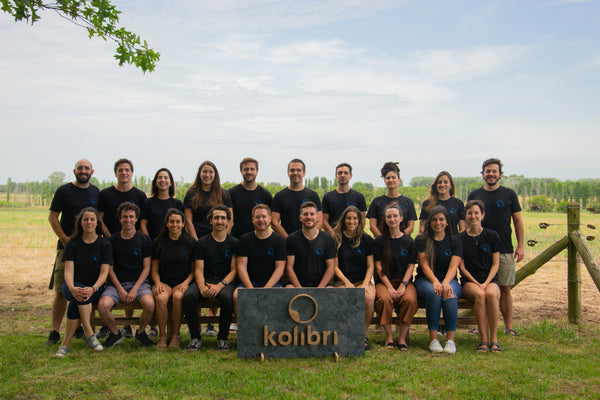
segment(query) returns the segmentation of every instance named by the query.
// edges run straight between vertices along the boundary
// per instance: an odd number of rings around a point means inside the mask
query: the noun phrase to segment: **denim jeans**
[[[454,279],[449,283],[455,295],[455,298],[444,299],[433,291],[433,283],[426,278],[422,277],[416,279],[414,283],[417,290],[418,298],[425,300],[426,308],[426,317],[429,330],[438,330],[439,327],[440,313],[443,310],[445,326],[447,331],[456,331],[457,318],[458,310],[457,299],[461,297],[462,293],[462,288],[458,281]]]

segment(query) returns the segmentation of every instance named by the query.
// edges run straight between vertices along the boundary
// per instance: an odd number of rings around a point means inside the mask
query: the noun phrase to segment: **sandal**
[[[505,330],[504,333],[510,336],[516,336],[514,337],[520,336],[517,331],[511,328]]]
[[[486,342],[480,342],[477,348],[476,347],[477,352],[483,353],[487,353],[488,349],[488,343]]]
[[[395,346],[393,342],[388,342],[387,344],[386,342],[385,348],[388,349],[395,349]]]
[[[468,331],[468,335],[478,335],[479,333],[478,327],[476,327],[472,328],[472,329]]]
[[[495,353],[500,353],[502,352],[502,348],[500,346],[498,342],[491,342],[490,345],[490,352]]]
[[[397,343],[398,349],[401,351],[405,352],[409,350],[408,345],[399,343]]]

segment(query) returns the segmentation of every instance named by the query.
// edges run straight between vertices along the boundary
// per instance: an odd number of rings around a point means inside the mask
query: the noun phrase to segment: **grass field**
[[[564,255],[559,255],[553,263],[515,288],[516,328],[522,333],[520,338],[510,338],[500,333],[503,354],[477,354],[474,350],[478,340],[461,329],[457,332],[458,353],[453,356],[436,356],[427,352],[427,334],[424,326],[411,327],[411,341],[409,354],[385,350],[383,334],[369,333],[374,348],[361,358],[348,358],[335,362],[332,357],[288,360],[238,360],[235,351],[235,335],[231,336],[233,351],[226,353],[217,352],[214,338],[205,339],[203,350],[195,353],[140,348],[133,340],[127,340],[118,347],[95,354],[79,340],[74,340],[71,353],[63,360],[52,357],[58,346],[48,348],[43,345],[48,331],[51,294],[45,287],[53,259],[55,240],[47,223],[47,210],[2,210],[0,214],[0,398],[13,399],[64,398],[108,399],[167,398],[217,398],[222,399],[255,398],[416,398],[505,399],[600,398],[600,326],[597,307],[600,297],[594,286],[584,286],[586,323],[579,326],[568,325],[563,310],[554,311],[565,302],[563,273]],[[526,258],[530,259],[565,233],[565,216],[560,214],[539,214],[525,213],[526,239],[536,239],[538,245],[526,248]],[[582,223],[598,224],[595,215],[582,213]],[[554,224],[545,230],[538,229],[539,222]],[[598,260],[597,241],[589,243]],[[182,331],[185,346],[189,340],[185,327]],[[593,230],[582,228],[585,235],[594,235]]]

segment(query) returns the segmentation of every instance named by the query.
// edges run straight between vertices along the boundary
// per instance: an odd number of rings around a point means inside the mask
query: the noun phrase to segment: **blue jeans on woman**
[[[439,330],[440,312],[443,310],[445,325],[447,331],[456,331],[458,309],[457,300],[462,294],[462,288],[458,281],[454,279],[449,283],[456,297],[445,299],[435,293],[432,282],[423,276],[414,280],[414,286],[416,287],[418,298],[425,300],[426,308],[426,317],[429,330]]]
[[[79,305],[92,304],[97,304],[104,290],[104,286],[102,286],[85,301],[81,302],[75,299],[68,287],[66,283],[67,282],[63,282],[62,293],[68,302],[67,315],[67,319],[71,319],[75,320],[80,318],[78,307]],[[80,283],[75,281],[74,284],[75,287],[86,287],[86,285]]]

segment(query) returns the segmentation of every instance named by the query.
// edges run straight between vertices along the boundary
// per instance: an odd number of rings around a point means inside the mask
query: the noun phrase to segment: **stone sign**
[[[337,354],[341,356],[364,356],[364,288],[270,288],[268,289],[239,289],[238,294],[238,338],[237,343],[238,357],[243,358],[259,356],[278,358],[287,358],[321,356]]]

